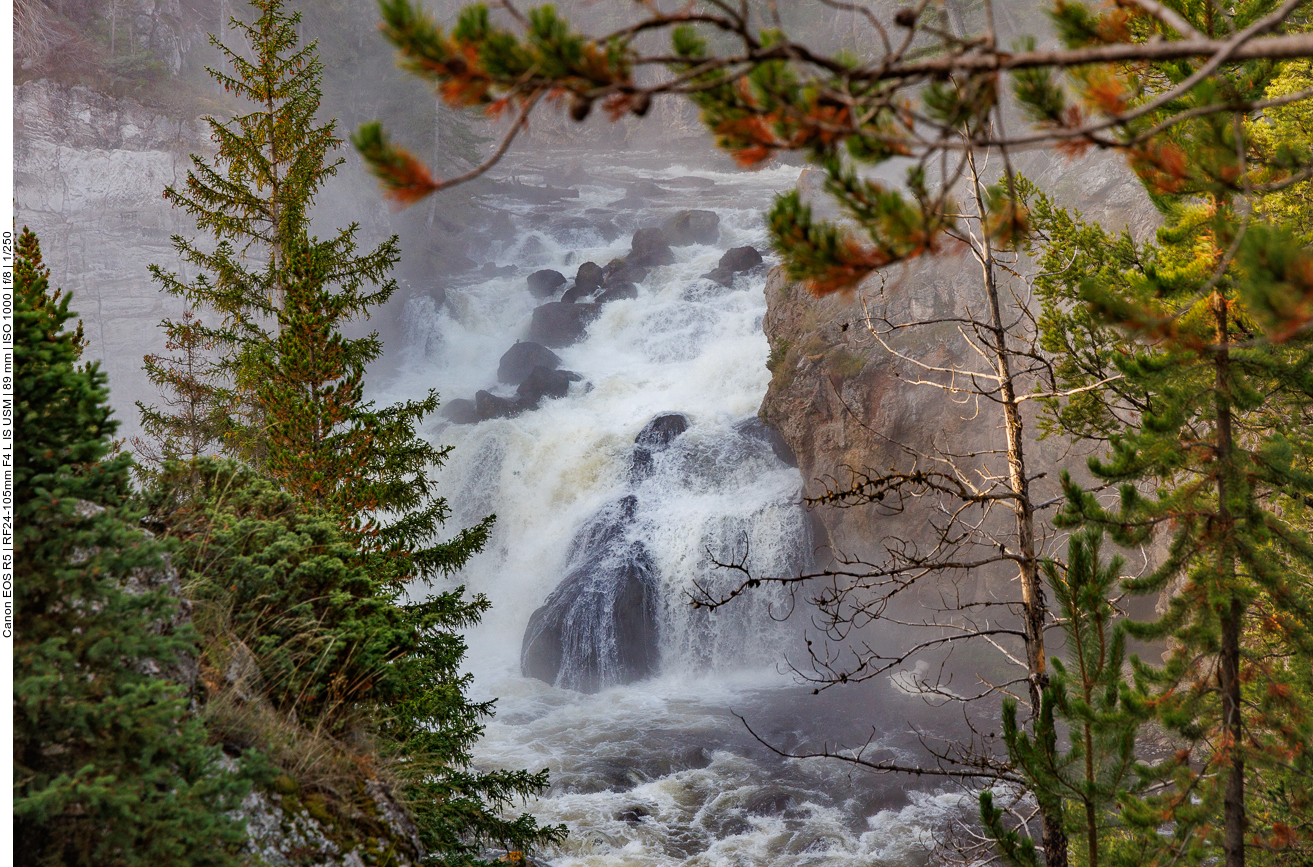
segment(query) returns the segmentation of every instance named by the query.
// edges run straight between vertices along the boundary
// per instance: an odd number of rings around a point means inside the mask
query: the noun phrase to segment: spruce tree
[[[15,495],[14,849],[19,863],[85,865],[233,864],[244,833],[228,814],[245,794],[241,777],[219,769],[220,751],[206,744],[206,733],[179,686],[158,675],[197,651],[190,629],[171,626],[177,602],[149,580],[168,569],[163,546],[141,530],[130,500],[130,457],[109,455],[116,423],[110,418],[105,377],[94,364],[78,366],[83,344],[81,327],[67,331],[69,298],[49,289],[37,238],[24,229],[16,258],[14,467]]]
[[[289,253],[306,232],[316,196],[343,161],[328,158],[341,145],[332,122],[318,123],[322,67],[313,44],[298,46],[299,13],[285,12],[286,0],[250,0],[257,17],[249,24],[233,18],[230,23],[249,45],[249,56],[210,37],[233,71],[209,70],[211,77],[231,94],[254,108],[225,122],[207,119],[217,148],[212,164],[195,154],[184,186],[166,188],[165,199],[195,217],[197,228],[214,239],[213,247],[176,235],[173,240],[180,257],[198,272],[191,282],[156,265],[150,269],[163,290],[184,300],[200,321],[165,321],[164,328],[172,344],[203,344],[214,353],[214,366],[192,374],[178,361],[148,364],[147,373],[161,388],[190,402],[220,409],[204,419],[223,418],[222,430],[191,423],[186,413],[142,406],[146,429],[182,440],[208,439],[206,451],[237,455],[258,463],[263,459],[264,409],[254,395],[264,376],[257,363],[284,306]],[[399,256],[395,236],[364,255],[356,254],[357,223],[340,230],[322,248],[332,281],[350,285],[349,302],[336,311],[344,320],[366,316],[369,308],[387,301],[396,286],[386,275]]]

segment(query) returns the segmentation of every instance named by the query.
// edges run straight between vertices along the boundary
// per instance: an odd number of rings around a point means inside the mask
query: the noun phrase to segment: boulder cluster
[[[571,383],[583,380],[578,373],[560,369],[561,359],[552,351],[581,341],[605,304],[638,297],[638,285],[646,279],[650,268],[674,263],[672,247],[715,243],[719,238],[719,216],[712,211],[684,209],[671,216],[659,227],[640,228],[634,233],[629,253],[602,266],[588,260],[579,266],[573,279],[553,269],[538,270],[528,276],[526,286],[531,296],[545,301],[533,311],[526,339],[516,342],[500,359],[497,376],[499,383],[516,386],[515,397],[502,397],[480,389],[472,399],[455,399],[446,404],[441,414],[455,424],[471,424],[491,419],[510,417],[538,408],[544,399],[565,397]],[[735,274],[754,269],[763,262],[760,253],[750,246],[728,250],[714,270],[703,276],[729,288]],[[500,272],[495,265],[485,271]]]

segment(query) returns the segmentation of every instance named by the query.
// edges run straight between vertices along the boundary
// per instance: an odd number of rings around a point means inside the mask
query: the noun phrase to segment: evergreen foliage
[[[164,457],[221,452],[260,462],[264,453],[264,411],[254,393],[265,378],[258,363],[284,306],[289,255],[306,232],[316,195],[343,162],[328,157],[340,144],[333,123],[317,123],[322,68],[313,43],[298,48],[299,14],[286,14],[284,0],[252,0],[259,17],[249,25],[234,18],[231,23],[250,45],[251,59],[211,37],[233,72],[209,71],[228,93],[253,105],[255,110],[226,122],[207,119],[217,148],[213,164],[195,155],[184,187],[165,190],[166,200],[195,217],[198,229],[214,238],[212,248],[177,235],[173,242],[183,260],[198,271],[190,282],[156,265],[150,270],[165,292],[184,299],[193,314],[178,322],[162,323],[171,344],[184,349],[180,359],[147,358],[147,375],[185,408],[174,412],[154,406],[142,407],[143,428],[160,442]],[[330,281],[345,287],[335,313],[345,320],[366,315],[369,308],[387,301],[396,286],[386,275],[399,256],[395,236],[363,256],[356,253],[357,224],[352,224],[321,245]],[[198,353],[210,362],[193,373],[185,361]],[[190,446],[204,440],[201,451]]]
[[[1119,545],[1145,544],[1160,528],[1169,538],[1166,558],[1152,573],[1125,583],[1130,592],[1171,596],[1169,609],[1158,621],[1126,625],[1136,639],[1172,639],[1172,651],[1162,669],[1134,658],[1136,697],[1190,748],[1145,774],[1162,794],[1123,802],[1122,818],[1142,846],[1141,859],[1199,861],[1224,855],[1229,866],[1244,863],[1246,846],[1261,852],[1305,849],[1309,842],[1265,803],[1267,784],[1278,779],[1296,783],[1281,798],[1306,789],[1310,695],[1299,688],[1310,660],[1308,577],[1313,571],[1313,552],[1305,506],[1313,489],[1313,442],[1307,420],[1313,400],[1313,344],[1298,332],[1280,343],[1262,337],[1272,323],[1273,265],[1306,257],[1287,226],[1243,225],[1230,196],[1191,187],[1203,200],[1159,196],[1170,217],[1155,245],[1116,240],[1047,205],[1035,209],[1044,240],[1041,288],[1052,351],[1064,351],[1065,386],[1090,388],[1080,399],[1051,407],[1052,429],[1108,443],[1109,455],[1089,462],[1094,477],[1118,488],[1118,501],[1109,505],[1065,479],[1068,500],[1061,523],[1104,527]],[[1195,183],[1206,187],[1228,169],[1200,162]],[[1200,135],[1227,138],[1234,125],[1207,125]],[[1235,161],[1236,150],[1219,144],[1204,152]],[[1073,257],[1092,266],[1083,271],[1065,270]]]
[[[1037,799],[1055,813],[1064,814],[1066,836],[1080,846],[1081,864],[1097,867],[1107,852],[1102,848],[1118,825],[1114,814],[1122,803],[1143,793],[1136,752],[1137,736],[1148,715],[1124,682],[1125,626],[1111,600],[1118,593],[1123,561],[1119,556],[1102,565],[1099,532],[1085,532],[1070,539],[1065,567],[1048,560],[1044,567],[1046,583],[1054,598],[1065,641],[1065,659],[1053,657],[1054,674],[1042,697],[1041,710],[1029,734],[1018,724],[1016,700],[1006,699],[1003,705],[1003,737],[1010,758]],[[1032,842],[1002,822],[1002,812],[993,805],[993,792],[981,791],[981,820],[1007,860],[1018,867],[1037,867],[1038,863]],[[1064,753],[1057,748],[1060,727],[1067,731],[1071,747]]]
[[[111,454],[112,421],[104,375],[92,364],[80,366],[82,329],[67,330],[69,298],[49,289],[37,238],[25,229],[18,245],[15,278],[15,513],[14,850],[20,865],[237,865],[235,853],[244,837],[240,825],[226,814],[240,802],[246,787],[240,776],[220,769],[218,748],[209,746],[202,723],[189,712],[187,695],[159,672],[182,666],[197,650],[191,629],[172,625],[177,604],[160,578],[169,567],[164,546],[137,527],[140,514],[130,503],[130,457]]]
[[[177,561],[197,601],[206,650],[201,663],[216,684],[238,645],[250,652],[259,671],[245,697],[212,693],[210,726],[225,743],[265,750],[302,791],[329,797],[350,824],[360,822],[350,809],[372,779],[397,782],[432,865],[470,864],[490,844],[519,852],[562,839],[562,828],[540,828],[530,815],[501,816],[514,801],[536,794],[546,786],[546,774],[517,771],[478,772],[471,767],[470,750],[492,713],[492,702],[471,702],[466,695],[472,677],[459,671],[467,646],[457,630],[475,625],[489,605],[482,596],[466,596],[463,586],[411,602],[410,565],[405,559],[381,559],[358,549],[356,535],[342,530],[337,517],[234,462],[205,459],[167,465],[147,494],[151,522],[178,542]],[[272,731],[293,729],[327,740],[331,754],[309,768],[296,748],[270,743]],[[193,473],[199,481],[193,490],[182,484]],[[246,713],[231,713],[233,703],[246,706]]]

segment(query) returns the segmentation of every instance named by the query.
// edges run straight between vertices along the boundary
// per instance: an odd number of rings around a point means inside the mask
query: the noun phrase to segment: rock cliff
[[[759,417],[780,433],[798,459],[808,497],[851,482],[853,471],[909,465],[904,445],[923,452],[938,448],[961,454],[978,454],[1005,444],[997,415],[988,403],[954,402],[939,389],[915,384],[916,368],[878,345],[865,325],[867,311],[903,321],[946,317],[979,291],[981,268],[967,252],[947,252],[892,270],[849,294],[818,298],[775,268],[766,284],[767,312],[762,325],[769,340],[772,380],[760,408]],[[1020,169],[1057,201],[1111,227],[1127,226],[1136,238],[1150,236],[1158,217],[1139,185],[1117,157],[1096,154],[1077,162],[1050,155],[1032,155]],[[874,508],[818,508],[815,513],[835,552],[866,558],[879,557],[879,540],[890,535],[916,540],[925,537],[925,513],[883,514]],[[977,359],[952,322],[890,336],[891,349],[938,367],[973,366]],[[1056,487],[1056,466],[1082,467],[1083,457],[1072,458],[1056,440],[1028,446],[1032,464],[1048,474],[1038,485]],[[828,202],[818,198],[819,172],[803,170],[799,187],[824,215]]]

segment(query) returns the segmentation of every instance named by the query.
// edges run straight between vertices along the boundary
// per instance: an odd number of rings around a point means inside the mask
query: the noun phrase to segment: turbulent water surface
[[[763,592],[711,614],[687,604],[693,581],[714,587],[732,581],[710,559],[745,556],[753,570],[796,572],[812,549],[807,517],[798,503],[802,479],[750,427],[766,387],[765,270],[739,276],[731,289],[701,278],[730,246],[767,247],[761,213],[776,190],[792,187],[799,169],[786,167],[747,174],[632,160],[626,165],[573,167],[579,198],[535,206],[508,196],[491,202],[513,214],[518,233],[485,249],[487,263],[516,266],[516,273],[436,287],[414,287],[405,307],[406,359],[385,397],[414,397],[436,386],[445,400],[472,397],[479,388],[512,397],[514,387],[496,386],[497,359],[525,331],[537,303],[524,286],[530,271],[551,267],[572,278],[580,263],[625,256],[632,232],[681,208],[706,208],[721,216],[718,243],[675,248],[676,263],[651,269],[636,298],[607,303],[583,341],[557,351],[563,367],[581,374],[566,396],[517,417],[462,426],[438,422],[428,433],[454,450],[440,478],[457,527],[497,514],[492,542],[460,578],[494,603],[484,622],[468,636],[477,695],[498,697],[498,714],[476,751],[481,765],[551,770],[552,790],[528,806],[544,823],[566,823],[572,834],[562,849],[544,854],[556,865],[705,865],[922,864],[947,822],[965,808],[961,792],[866,773],[836,762],[782,759],[752,737],[737,713],[767,742],[785,750],[819,749],[825,742],[868,747],[874,758],[913,757],[917,726],[934,726],[935,713],[883,681],[816,696],[780,670],[785,657],[800,658],[799,623],[776,621],[787,600]],[[649,554],[658,587],[659,675],[587,695],[520,675],[521,644],[528,620],[571,568],[571,541],[592,518],[632,495],[628,533]],[[684,414],[690,425],[640,478],[630,472],[635,437],[652,418],[668,411]],[[553,180],[569,160],[540,156],[543,178],[522,169],[522,181]],[[638,198],[625,192],[644,180],[663,188]],[[609,243],[602,227],[609,223],[622,231]]]

